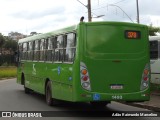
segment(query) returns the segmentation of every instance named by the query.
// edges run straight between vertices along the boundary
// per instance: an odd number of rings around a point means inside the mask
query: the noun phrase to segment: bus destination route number
[[[139,39],[140,37],[140,31],[131,31],[127,30],[126,32],[125,30],[125,38],[130,39]]]

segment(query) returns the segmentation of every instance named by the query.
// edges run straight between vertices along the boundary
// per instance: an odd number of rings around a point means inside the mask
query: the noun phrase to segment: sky
[[[58,29],[72,25],[78,24],[81,17],[83,16],[85,17],[84,21],[86,22],[88,21],[87,2],[89,0],[0,0],[0,32],[4,35],[8,35],[8,33],[13,32],[18,32],[23,34],[28,35],[32,32],[43,33],[49,32]],[[92,20],[93,21],[111,21],[132,22],[137,23],[137,13],[136,0],[91,0]],[[138,0],[139,6],[139,19],[141,24],[151,25],[149,24],[151,24],[156,27],[160,27],[160,9],[159,11],[160,0]],[[99,16],[103,16],[99,18],[96,17]]]

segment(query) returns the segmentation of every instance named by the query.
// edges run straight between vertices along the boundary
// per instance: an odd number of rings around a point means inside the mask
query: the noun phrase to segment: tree
[[[0,40],[1,49],[1,53],[2,53],[4,54],[0,55],[0,66],[4,64],[9,65],[13,65],[14,63],[14,54],[17,49],[17,41],[13,40],[11,40],[13,39],[7,36],[4,36],[0,34],[0,38],[1,42]]]
[[[30,34],[31,36],[36,35],[37,35],[37,32],[31,32]]]
[[[2,46],[4,45],[5,41],[5,40],[4,36],[0,33],[0,46],[1,52],[0,53],[2,53]]]
[[[7,40],[6,41],[4,45],[4,48],[10,51],[10,53],[12,53],[16,51],[17,49],[17,42],[13,40],[9,39]]]
[[[149,29],[149,35],[152,36],[156,36],[156,33],[159,32],[160,32],[160,28],[158,27],[153,27],[152,24],[150,24]]]

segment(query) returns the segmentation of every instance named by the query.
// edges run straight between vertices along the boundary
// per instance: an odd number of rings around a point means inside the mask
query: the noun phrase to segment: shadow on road
[[[53,111],[48,111],[47,114],[52,115],[52,118],[54,114],[54,117],[58,117],[62,116],[67,117],[71,117],[75,116],[86,117],[90,116],[91,117],[105,117],[109,115],[109,116],[112,115],[108,113],[111,113],[111,110],[106,107],[108,106],[104,107],[94,107],[89,104],[90,103],[74,102],[76,103],[72,102],[63,101],[59,101],[58,100],[59,104],[55,106],[51,106],[53,109]],[[16,91],[22,94],[22,91],[24,95],[28,95],[37,100],[38,101],[39,101],[47,105],[45,102],[45,96],[34,92],[32,92],[29,94],[24,94],[24,91],[22,90],[18,90],[20,91]],[[42,111],[41,109],[40,111]]]

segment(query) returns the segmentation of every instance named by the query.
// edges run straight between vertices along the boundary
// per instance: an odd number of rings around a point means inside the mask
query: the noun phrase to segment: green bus
[[[112,101],[125,101],[129,102],[144,101],[148,101],[150,98],[150,59],[149,50],[148,29],[145,25],[123,22],[80,22],[79,24],[55,31],[20,39],[18,43],[18,73],[17,82],[23,85],[26,93],[33,91],[37,92],[46,96],[46,101],[48,105],[57,105],[57,100],[61,100],[75,102],[89,102],[95,106],[104,106]]]

